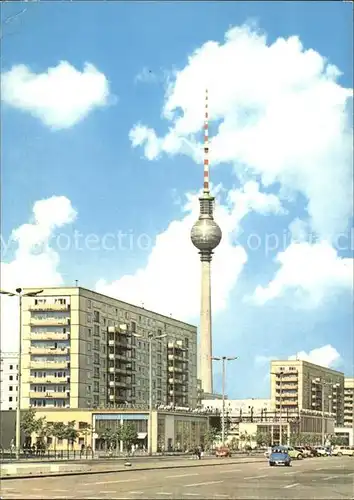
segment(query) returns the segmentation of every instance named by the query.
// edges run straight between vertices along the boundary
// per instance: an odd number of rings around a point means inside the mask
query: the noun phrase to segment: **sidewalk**
[[[129,466],[118,463],[75,464],[71,463],[63,464],[64,463],[37,464],[5,464],[0,467],[1,480],[12,479],[43,477],[53,477],[57,476],[111,473],[126,472],[124,471],[181,468],[222,465],[255,462],[265,462],[265,457],[249,457],[223,459],[225,458],[214,458],[198,460],[190,458],[175,460],[167,460],[159,461],[150,459],[147,463],[135,461],[135,463],[133,458],[129,459],[125,462],[130,464]]]

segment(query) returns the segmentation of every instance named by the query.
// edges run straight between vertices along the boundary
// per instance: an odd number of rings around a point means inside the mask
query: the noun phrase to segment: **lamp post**
[[[152,371],[152,341],[155,340],[161,339],[167,336],[166,334],[159,335],[155,336],[152,332],[148,332],[149,356],[149,409],[148,432],[148,455],[152,457],[152,423],[153,401],[153,397],[152,384],[153,380]],[[143,336],[139,334],[133,334],[135,337],[140,338]]]
[[[284,372],[281,370],[278,372],[271,372],[271,375],[279,376],[280,380],[280,389],[279,408],[280,413],[279,422],[279,444],[281,447],[282,443],[282,385]]]
[[[12,297],[17,296],[19,300],[19,324],[18,337],[19,347],[18,370],[18,388],[17,395],[16,418],[15,442],[16,450],[16,457],[17,461],[20,457],[21,443],[21,396],[22,374],[21,360],[22,356],[22,297],[34,297],[43,292],[43,290],[40,290],[32,292],[24,293],[22,288],[18,288],[13,292],[8,292],[0,289],[0,294],[5,295]]]
[[[222,426],[221,424],[222,430],[222,446],[225,446],[225,382],[226,362],[228,361],[232,361],[238,359],[238,357],[233,357],[223,356],[221,357],[213,357],[210,359],[217,361],[222,361]]]
[[[325,387],[338,388],[339,384],[337,383],[333,384],[333,382],[329,382],[324,380],[320,378],[317,378],[313,380],[314,385],[315,384],[320,385],[321,389],[321,411],[322,415],[321,428],[321,440],[322,446],[325,446],[325,407],[324,403],[325,395]],[[328,408],[332,410],[334,409],[332,408]],[[332,398],[332,394],[331,396],[330,400]]]

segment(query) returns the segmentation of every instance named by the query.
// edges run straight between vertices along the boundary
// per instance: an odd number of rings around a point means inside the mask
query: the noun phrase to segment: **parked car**
[[[308,448],[304,446],[295,446],[294,449],[302,454],[304,458],[312,457],[313,456],[312,451]]]
[[[286,446],[288,453],[292,459],[302,460],[304,457],[303,453],[295,448],[290,446]]]
[[[218,448],[217,448],[215,453],[216,457],[222,457],[226,458],[227,457],[232,457],[230,449],[227,447],[220,447]]]
[[[348,446],[336,446],[332,451],[332,455],[335,456],[342,456],[344,455],[349,456],[353,456],[354,458],[354,449]]]
[[[290,466],[291,464],[291,458],[286,447],[280,446],[275,446],[277,447],[273,447],[272,451],[269,457],[269,465],[272,466],[279,465]]]
[[[326,457],[330,455],[331,453],[331,449],[330,451],[327,447],[321,446],[317,446],[319,447],[316,447],[317,456],[322,456]]]

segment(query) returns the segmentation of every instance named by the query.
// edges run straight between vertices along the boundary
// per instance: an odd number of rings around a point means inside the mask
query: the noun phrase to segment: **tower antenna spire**
[[[203,191],[205,194],[209,194],[209,116],[208,89],[206,89],[205,94],[205,106],[204,129],[204,180]]]

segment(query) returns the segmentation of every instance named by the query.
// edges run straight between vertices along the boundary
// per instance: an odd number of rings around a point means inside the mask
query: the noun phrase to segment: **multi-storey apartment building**
[[[18,353],[12,352],[0,352],[0,357],[0,410],[12,410],[16,409],[17,405],[18,377]]]
[[[354,428],[354,378],[346,377],[344,381],[344,426]]]
[[[341,426],[344,421],[344,374],[338,371],[327,368],[302,360],[287,360],[283,361],[277,360],[271,362],[271,399],[274,410],[278,410],[282,409],[283,412],[299,410],[310,410],[332,414],[335,419],[336,425]]]
[[[49,407],[88,408],[114,406],[122,403],[140,404],[149,402],[149,344],[152,349],[152,392],[154,404],[171,404],[194,407],[197,402],[197,330],[194,326],[80,287],[45,288],[37,297],[23,297],[22,364],[22,382],[21,407]],[[36,290],[26,288],[26,292]]]

